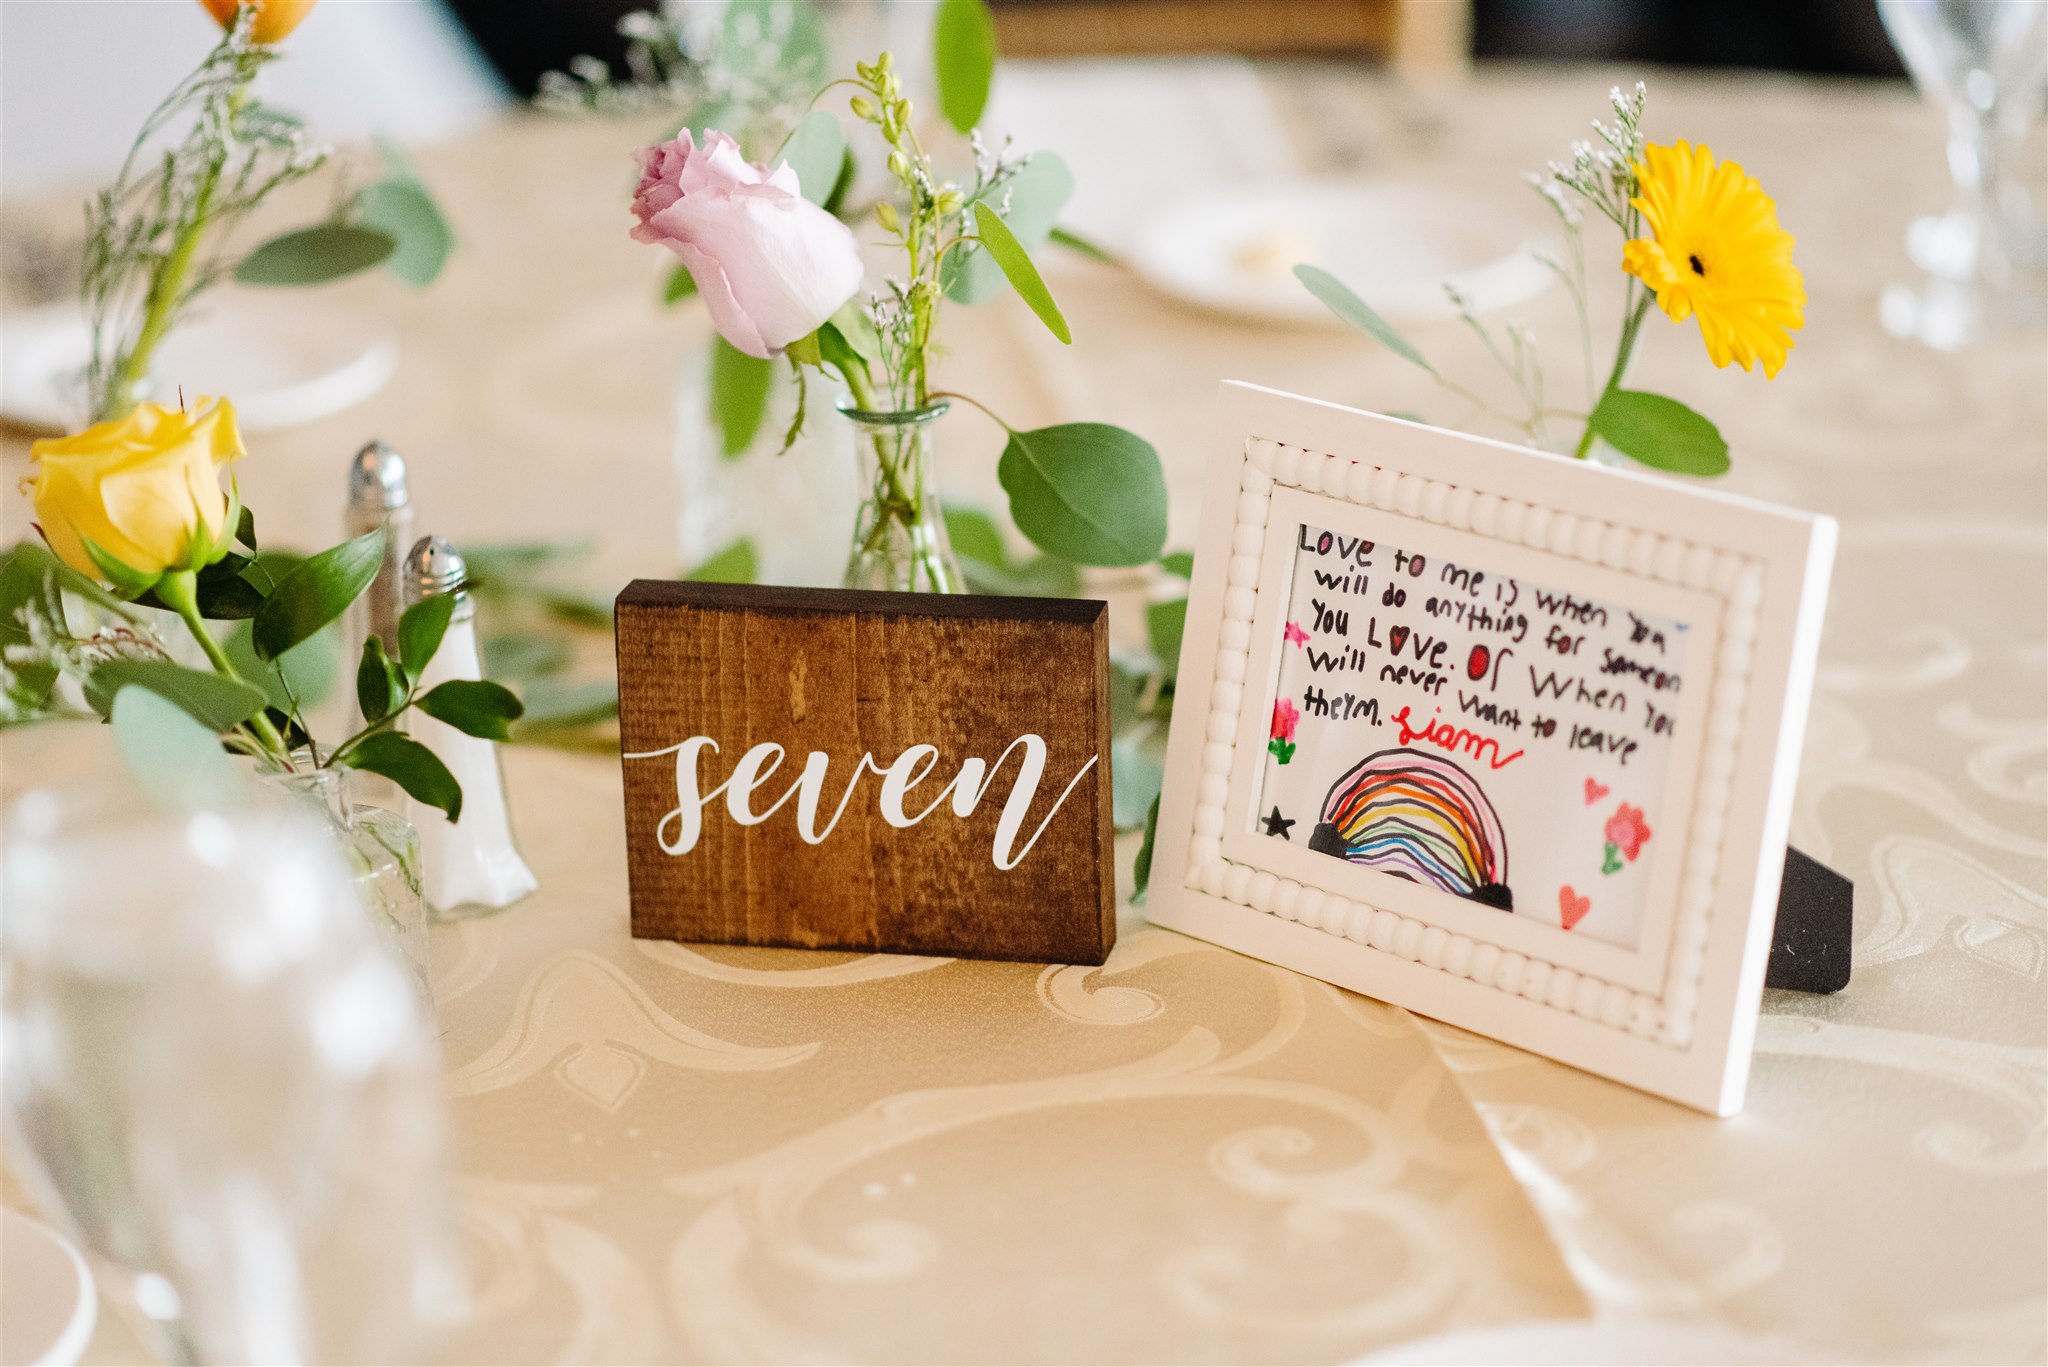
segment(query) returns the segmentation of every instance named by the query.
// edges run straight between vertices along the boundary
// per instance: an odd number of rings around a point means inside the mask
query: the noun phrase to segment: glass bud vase
[[[710,346],[691,348],[680,366],[675,394],[674,468],[677,498],[677,573],[688,574],[714,564],[728,577],[751,565],[754,583],[822,587],[837,584],[843,565],[840,539],[859,497],[850,431],[818,402],[827,387],[813,378],[810,417],[787,450],[780,449],[794,417],[797,388],[780,369],[773,374],[760,427],[743,451],[727,452],[725,437],[713,419]]]
[[[855,432],[855,457],[865,473],[864,497],[855,521],[853,546],[842,583],[845,588],[905,592],[964,593],[966,583],[950,546],[936,484],[931,475],[934,424],[950,407],[941,401],[909,412],[873,412],[842,405],[839,411]]]
[[[265,774],[265,779],[321,816],[354,878],[359,900],[372,930],[398,951],[429,1000],[428,912],[420,875],[420,843],[416,829],[398,812],[360,801],[353,788],[356,775],[351,770],[313,767],[308,766],[294,772]]]

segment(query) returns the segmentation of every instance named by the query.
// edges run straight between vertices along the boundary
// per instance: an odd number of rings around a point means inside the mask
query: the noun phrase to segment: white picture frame
[[[1146,909],[1152,921],[1721,1116],[1740,1110],[1775,917],[1796,773],[1837,533],[1830,518],[1756,503],[1679,480],[1602,467],[1248,385],[1229,383],[1204,497]],[[1316,826],[1319,851],[1295,842],[1292,821],[1259,830],[1266,791],[1318,792],[1305,767],[1290,774],[1268,764],[1279,741],[1278,690],[1299,635],[1288,614],[1302,599],[1298,556],[1322,546],[1315,529],[1428,559],[1441,574],[1480,572],[1517,589],[1523,582],[1626,610],[1629,623],[1670,620],[1684,636],[1683,679],[1659,679],[1672,693],[1616,704],[1615,747],[1623,725],[1658,726],[1636,774],[1654,791],[1653,828],[1627,850],[1646,853],[1640,876],[1609,845],[1603,857],[1634,891],[1611,941],[1576,934],[1564,918],[1589,904],[1570,887],[1453,894],[1334,841],[1335,825]],[[1463,702],[1390,677],[1366,645],[1354,663],[1371,697],[1362,716],[1338,711],[1319,735],[1374,755],[1450,748],[1455,733],[1393,720],[1395,699],[1411,696],[1455,717]],[[1513,781],[1570,784],[1596,759],[1594,726],[1526,739],[1538,717],[1487,729],[1531,758]],[[1523,866],[1556,858],[1547,811],[1571,806],[1560,799],[1524,819]],[[1493,742],[1461,729],[1453,758],[1496,781],[1469,753]],[[1511,872],[1512,830],[1499,838],[1503,872]],[[1334,784],[1321,815],[1347,813]],[[1588,774],[1585,802],[1608,790]]]

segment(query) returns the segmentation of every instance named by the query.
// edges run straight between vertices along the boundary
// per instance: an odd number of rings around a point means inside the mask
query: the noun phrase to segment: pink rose
[[[634,240],[666,246],[688,268],[720,334],[738,350],[764,359],[813,332],[858,290],[864,273],[853,234],[843,223],[801,197],[797,174],[786,162],[769,174],[745,161],[732,137],[709,130],[700,149],[685,129],[673,141],[636,152],[643,173],[632,204],[640,223],[631,230]]]

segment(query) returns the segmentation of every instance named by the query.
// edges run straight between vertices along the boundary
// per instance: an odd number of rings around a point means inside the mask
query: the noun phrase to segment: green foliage
[[[400,733],[386,730],[367,735],[337,758],[338,764],[387,777],[418,802],[441,809],[451,821],[459,820],[463,798],[459,783],[445,765],[429,748]]]
[[[208,671],[196,670],[164,660],[120,658],[96,665],[89,675],[85,691],[88,703],[103,716],[110,714],[114,700],[122,688],[132,685],[144,688],[178,706],[217,734],[232,729],[264,709],[268,700],[260,688]]]
[[[391,716],[403,703],[409,691],[409,686],[399,665],[389,659],[379,636],[371,633],[365,641],[356,679],[356,695],[361,716],[367,723],[378,723]]]
[[[754,583],[759,575],[756,550],[751,540],[743,537],[730,544],[687,572],[683,577],[688,581],[719,583]]]
[[[502,741],[510,739],[510,727],[523,713],[523,705],[510,690],[495,682],[475,680],[451,680],[442,683],[418,698],[414,705],[422,712],[470,736]]]
[[[995,519],[979,509],[949,506],[943,511],[949,540],[971,591],[1005,596],[1072,597],[1080,591],[1079,570],[1071,563],[1043,553],[1024,561],[1014,558]]]
[[[847,154],[846,142],[837,118],[828,111],[813,109],[800,120],[782,148],[781,157],[796,173],[803,198],[822,207],[828,202],[839,182]]]
[[[1010,511],[1017,526],[1042,550],[1079,565],[1138,566],[1158,558],[1167,534],[1167,490],[1157,453],[1149,443],[1124,429],[1101,423],[1073,423],[1022,432],[1012,431],[998,464],[998,477],[1010,499]]]
[[[440,647],[451,620],[456,603],[456,595],[449,593],[425,597],[407,607],[401,617],[398,628],[400,660],[408,678],[418,680]]]
[[[562,683],[549,680],[532,684],[524,696],[525,711],[513,731],[514,740],[544,739],[556,734],[603,723],[617,717],[617,686],[613,680],[598,680],[579,683]]]
[[[1111,766],[1114,827],[1119,830],[1131,829],[1144,821],[1149,805],[1157,799],[1163,783],[1163,759],[1160,747],[1149,743],[1146,735],[1133,734],[1119,737],[1111,743]]]
[[[1183,580],[1191,579],[1194,559],[1190,552],[1175,552],[1163,556],[1159,563],[1166,572]]]
[[[1027,252],[1009,228],[990,206],[984,203],[974,209],[976,233],[987,253],[995,262],[1012,286],[1053,335],[1064,344],[1072,344],[1071,331],[1058,306]]]
[[[934,62],[941,107],[950,125],[965,134],[978,124],[986,105],[996,63],[997,43],[994,20],[985,0],[942,0],[934,27]]]
[[[1731,468],[1727,444],[1711,421],[1676,400],[1643,391],[1611,389],[1604,394],[1590,418],[1592,430],[1612,446],[1642,464],[1668,472],[1698,476],[1717,476]]]
[[[665,279],[662,295],[664,305],[673,306],[695,296],[698,291],[694,278],[686,266],[678,263],[671,267]]]
[[[1435,368],[1383,318],[1348,287],[1326,271],[1309,263],[1295,266],[1294,273],[1307,289],[1340,319],[1378,341],[1400,356],[1434,375]]]
[[[241,772],[220,744],[218,735],[184,707],[149,688],[132,684],[118,689],[109,708],[117,751],[143,791],[160,807],[172,813],[227,805],[244,785]]]
[[[1144,837],[1134,863],[1131,900],[1141,903],[1148,889],[1155,847],[1158,817],[1159,798],[1155,796],[1146,817]]]
[[[355,199],[351,219],[356,226],[383,232],[393,240],[394,248],[383,263],[394,276],[413,288],[426,288],[437,279],[454,247],[454,235],[424,185],[408,176],[391,176],[365,188]]]
[[[1167,670],[1176,671],[1185,629],[1188,600],[1182,597],[1177,599],[1149,604],[1146,610],[1146,620],[1148,639],[1152,652]]]
[[[375,577],[384,557],[384,532],[380,529],[325,550],[298,563],[276,583],[252,619],[252,640],[257,656],[271,661],[339,618]]]
[[[712,340],[710,390],[713,422],[720,435],[721,453],[729,459],[745,454],[757,437],[765,419],[774,370],[772,362],[740,351],[719,335]]]
[[[1000,192],[1008,200],[1004,224],[1027,252],[1037,252],[1053,235],[1057,218],[1074,191],[1074,177],[1064,161],[1052,152],[1034,152]],[[944,284],[949,297],[962,304],[977,305],[994,296],[1005,284],[1003,272],[988,252],[967,250],[954,252],[948,257],[949,277]]]
[[[235,267],[235,279],[241,284],[257,286],[307,286],[335,281],[385,262],[398,250],[398,239],[378,228],[343,222],[331,222],[285,232],[262,243]]]
[[[1120,266],[1122,262],[1105,247],[1066,228],[1054,226],[1047,235],[1049,241],[1079,255],[1105,265]]]

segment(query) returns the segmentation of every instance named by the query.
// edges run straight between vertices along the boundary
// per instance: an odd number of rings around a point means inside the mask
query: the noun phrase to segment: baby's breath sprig
[[[253,101],[248,90],[260,69],[278,54],[252,38],[258,9],[245,4],[220,42],[148,117],[114,181],[88,201],[82,288],[93,339],[87,374],[88,400],[95,419],[125,414],[141,396],[153,352],[198,294],[218,280],[228,266],[218,254],[202,254],[203,240],[237,223],[273,190],[312,173],[326,161],[327,149],[308,144],[298,120]],[[160,147],[161,135],[189,118],[190,127],[176,143]]]

